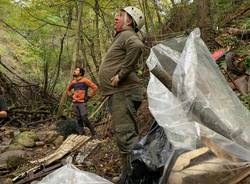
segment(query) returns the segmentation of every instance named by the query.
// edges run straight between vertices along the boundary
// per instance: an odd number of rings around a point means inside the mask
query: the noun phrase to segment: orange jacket
[[[73,100],[73,102],[86,102],[86,101],[88,97],[92,97],[96,95],[97,88],[96,84],[95,84],[90,80],[84,77],[80,77],[82,78],[75,80],[77,79],[72,80],[68,87],[67,88],[67,95],[70,96],[71,96],[71,90],[74,89],[74,92],[72,96]],[[88,90],[89,86],[92,90],[90,95],[88,95]]]

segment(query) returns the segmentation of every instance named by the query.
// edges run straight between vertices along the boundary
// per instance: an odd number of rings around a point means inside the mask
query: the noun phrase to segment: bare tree
[[[197,0],[197,16],[198,26],[200,27],[203,40],[204,39],[206,39],[207,35],[207,31],[212,25],[212,20],[210,11],[211,1],[212,0]]]
[[[160,14],[160,10],[158,4],[157,5],[157,0],[154,0],[153,4],[154,2],[154,7],[157,15],[159,26],[160,27],[162,27],[162,23]]]
[[[95,0],[95,9],[96,17],[95,15],[96,23],[95,21],[96,33],[96,50],[95,48],[97,55],[98,61],[96,66],[96,70],[99,70],[99,65],[101,62],[102,57],[101,50],[100,38],[99,27],[99,19],[100,9],[98,0]]]

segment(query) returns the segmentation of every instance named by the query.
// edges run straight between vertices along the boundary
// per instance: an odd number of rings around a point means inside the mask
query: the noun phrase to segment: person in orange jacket
[[[83,76],[85,72],[84,69],[79,67],[76,67],[75,72],[74,70],[73,75],[74,79],[72,80],[67,88],[67,95],[71,97],[72,98],[73,106],[74,111],[77,117],[79,128],[79,132],[80,134],[84,134],[84,128],[85,126],[89,128],[93,137],[96,133],[94,126],[89,122],[88,117],[87,101],[91,98],[96,95],[97,87],[97,85],[95,84],[90,80]],[[88,94],[88,88],[91,88],[91,92],[89,96]],[[72,94],[72,89],[74,90]]]
[[[8,114],[7,113],[7,108],[8,110],[6,100],[4,96],[3,97],[3,92],[0,86],[0,119],[6,118]]]

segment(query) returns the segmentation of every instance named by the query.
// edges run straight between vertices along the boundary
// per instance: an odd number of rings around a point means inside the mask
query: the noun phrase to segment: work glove
[[[111,84],[113,87],[117,87],[120,80],[119,77],[118,73],[117,75],[113,76],[111,79]]]

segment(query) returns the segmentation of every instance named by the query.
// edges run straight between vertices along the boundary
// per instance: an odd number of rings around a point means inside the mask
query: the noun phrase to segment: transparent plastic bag
[[[205,137],[214,142],[222,149],[243,161],[250,162],[250,113],[242,104],[235,94],[228,85],[227,82],[219,70],[208,49],[200,37],[200,33],[199,29],[195,29],[187,38],[182,38],[174,39],[158,44],[151,49],[151,53],[147,61],[148,66],[151,72],[157,69],[158,76],[151,74],[150,80],[147,88],[149,103],[149,108],[155,119],[164,129],[168,137],[169,141],[173,144],[176,149],[194,150],[202,145],[202,138]],[[164,76],[168,77],[167,82],[165,81]]]
[[[34,182],[31,184],[111,184],[113,183],[95,174],[89,172],[83,171],[80,170],[73,165],[72,164],[68,164],[58,169],[44,178],[39,182]]]

